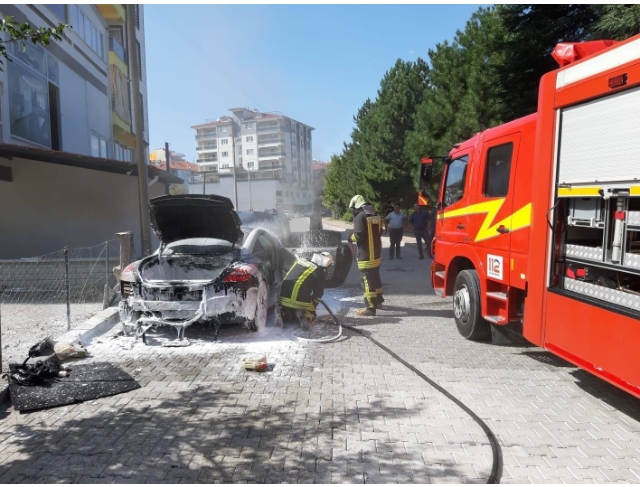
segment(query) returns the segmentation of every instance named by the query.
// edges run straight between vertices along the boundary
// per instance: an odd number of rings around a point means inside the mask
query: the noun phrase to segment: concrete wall
[[[0,158],[1,164],[13,168],[13,182],[0,182],[0,259],[8,259],[35,256],[55,251],[67,246],[73,247],[94,245],[114,238],[117,232],[130,231],[134,233],[136,254],[141,253],[137,177],[128,176],[34,161],[15,159],[8,161]],[[157,182],[149,191],[150,198],[166,193],[165,185]],[[156,249],[159,241],[152,235],[152,247]]]
[[[279,183],[277,180],[267,180],[257,181],[251,180],[251,204],[255,211],[263,211],[269,209],[276,208],[277,204],[276,199],[276,193]],[[220,183],[207,182],[205,189],[206,194],[216,194],[230,198],[235,206],[233,178],[231,177],[220,178]],[[236,209],[240,211],[247,211],[250,209],[249,204],[249,185],[247,181],[238,181],[237,185],[238,189],[238,206]],[[190,184],[189,190],[190,194],[203,194],[203,183],[199,184]]]

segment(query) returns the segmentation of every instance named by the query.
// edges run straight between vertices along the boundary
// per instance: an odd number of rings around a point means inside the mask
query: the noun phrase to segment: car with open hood
[[[242,223],[229,199],[216,195],[166,195],[151,199],[150,206],[152,227],[161,244],[155,253],[125,267],[121,275],[121,289],[120,318],[127,333],[142,336],[150,327],[173,326],[181,339],[186,327],[196,322],[213,324],[217,330],[222,323],[240,323],[249,330],[255,331],[265,326],[268,308],[276,304],[283,276],[295,257],[282,246],[278,239],[264,228],[256,228],[246,235],[241,229]]]

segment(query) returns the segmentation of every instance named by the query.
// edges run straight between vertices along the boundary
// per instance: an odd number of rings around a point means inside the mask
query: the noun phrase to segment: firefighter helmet
[[[320,267],[327,268],[331,266],[333,262],[333,256],[328,252],[323,252],[319,253],[315,253],[310,261],[312,262]]]
[[[349,206],[349,208],[353,208],[358,209],[365,205],[366,203],[364,197],[360,195],[355,195],[351,200]]]

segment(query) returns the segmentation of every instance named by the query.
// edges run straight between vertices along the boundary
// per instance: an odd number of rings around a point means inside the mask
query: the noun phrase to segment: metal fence
[[[65,248],[49,254],[33,257],[9,260],[0,260],[0,328],[2,335],[2,360],[5,365],[17,352],[21,360],[30,346],[49,335],[55,336],[70,330],[108,305],[114,297],[113,292],[117,282],[112,270],[120,261],[120,243],[115,239],[90,247]]]

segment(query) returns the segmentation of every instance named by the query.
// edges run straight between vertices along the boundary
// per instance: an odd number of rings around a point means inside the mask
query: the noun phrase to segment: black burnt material
[[[109,363],[92,363],[80,365],[71,364],[68,377],[44,377],[35,385],[20,385],[10,381],[9,388],[11,400],[14,408],[20,411],[31,411],[72,404],[104,397],[111,396],[138,389],[140,386],[130,375],[119,368]]]

